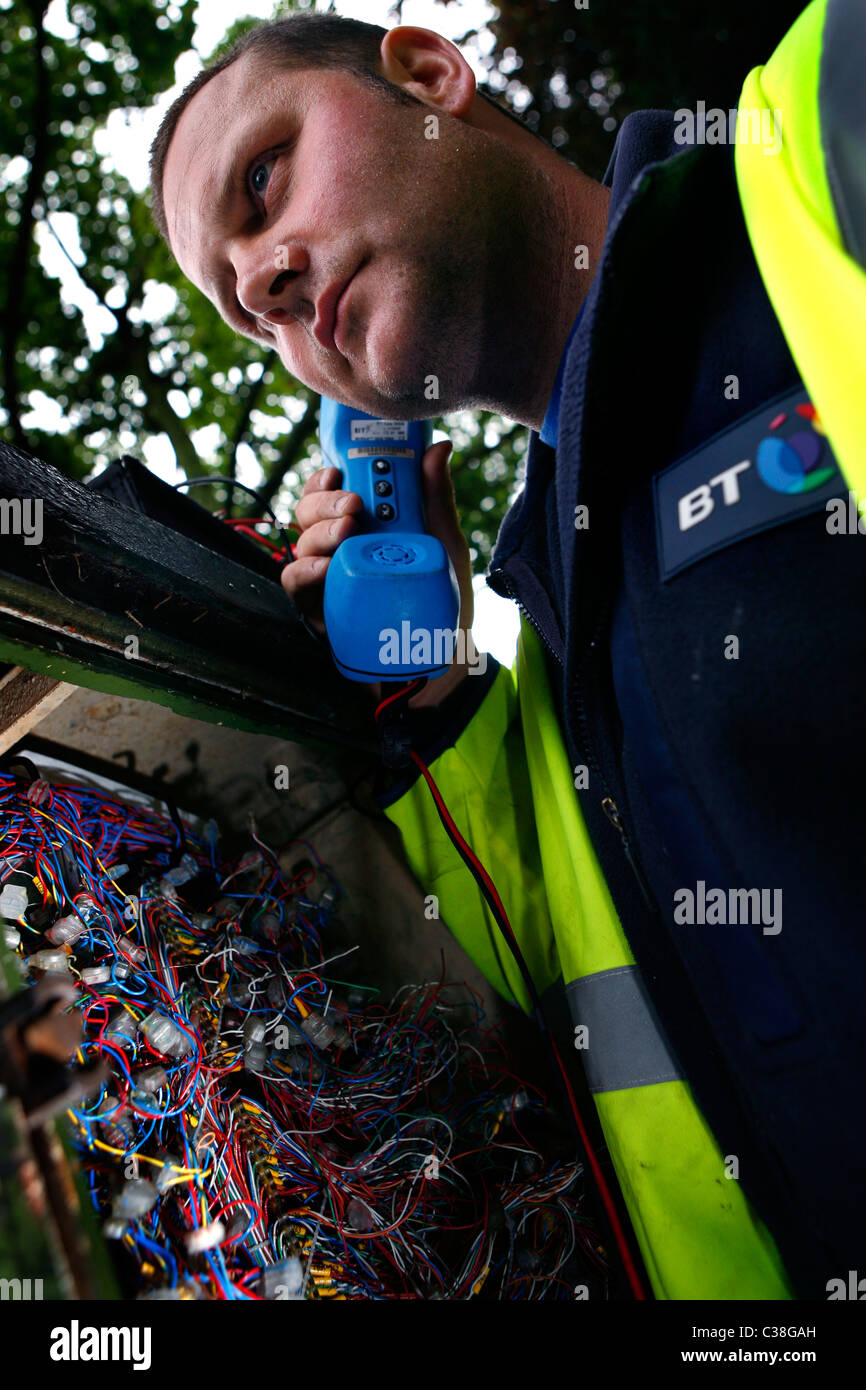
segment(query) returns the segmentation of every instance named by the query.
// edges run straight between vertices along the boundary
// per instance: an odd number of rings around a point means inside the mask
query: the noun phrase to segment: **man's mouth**
[[[340,331],[341,323],[339,315],[345,295],[366,260],[362,260],[347,280],[340,282],[335,282],[326,288],[320,296],[316,306],[316,318],[312,329],[314,337],[329,351],[341,351],[335,335]]]
[[[350,281],[340,281],[329,285],[321,294],[316,305],[316,317],[312,327],[313,336],[330,352],[335,350],[333,331],[335,321],[337,302]]]
[[[337,349],[342,355],[341,335],[343,326],[343,322],[341,318],[341,312],[344,305],[347,293],[354,281],[356,275],[353,275],[341,294],[336,306],[333,331],[332,335]]]
[[[333,334],[337,349],[344,356],[343,346],[345,327],[345,320],[347,308],[347,297],[360,273],[370,258],[366,256],[359,264],[340,297],[336,307],[335,320]]]

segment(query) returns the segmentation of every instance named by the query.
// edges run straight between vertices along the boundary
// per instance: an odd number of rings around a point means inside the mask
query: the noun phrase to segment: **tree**
[[[3,405],[6,436],[78,477],[93,464],[99,431],[116,435],[131,410],[123,384],[129,366],[118,376],[119,354],[112,351],[110,334],[101,347],[90,342],[80,313],[60,300],[57,283],[46,275],[37,253],[37,227],[48,231],[62,213],[71,214],[78,229],[80,276],[99,301],[111,307],[119,325],[126,318],[133,333],[145,283],[151,277],[155,241],[146,226],[143,210],[124,179],[105,169],[96,141],[112,109],[146,107],[158,89],[173,82],[174,59],[190,45],[193,29],[191,0],[168,5],[166,0],[99,0],[70,7],[67,39],[46,30],[46,0],[14,1],[4,7],[0,60],[0,81],[7,96],[0,112],[0,137],[6,215],[0,237],[0,268],[7,291],[3,322]],[[152,386],[155,399],[171,388],[165,380]],[[50,401],[62,412],[58,431]]]
[[[751,0],[728,0],[723,8],[691,4],[688,0],[526,0],[497,0],[499,14],[489,25],[497,43],[489,57],[491,90],[518,107],[529,125],[593,177],[601,178],[607,166],[616,130],[629,113],[645,108],[694,109],[697,100],[728,109],[736,104],[747,72],[765,61],[804,7],[804,0],[767,0],[757,7]]]

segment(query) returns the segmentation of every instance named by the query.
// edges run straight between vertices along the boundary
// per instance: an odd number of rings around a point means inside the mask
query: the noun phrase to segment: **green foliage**
[[[700,98],[709,106],[734,107],[748,71],[765,61],[805,6],[805,0],[726,0],[724,6],[695,4],[693,0],[626,0],[572,0],[497,0],[498,16],[489,26],[497,41],[489,60],[491,92],[518,106],[530,126],[593,177],[601,178],[607,166],[616,130],[626,116],[635,110],[693,108]]]
[[[62,40],[44,30],[45,0],[15,1],[0,12],[0,77],[7,99],[0,107],[0,135],[6,216],[0,238],[0,272],[7,287],[3,327],[3,401],[8,437],[77,476],[91,468],[96,450],[90,437],[103,426],[114,437],[124,417],[122,381],[136,367],[124,362],[123,335],[107,338],[104,348],[91,347],[80,312],[60,300],[57,282],[46,274],[37,257],[36,227],[67,213],[76,217],[83,261],[79,274],[100,302],[117,302],[118,323],[136,310],[149,272],[152,246],[138,240],[146,221],[126,180],[106,168],[96,142],[112,110],[149,106],[155,93],[174,82],[174,60],[191,45],[193,0],[122,0],[94,0],[69,6],[70,37]],[[63,433],[40,419],[39,391],[65,411]],[[26,412],[36,404],[35,421]]]

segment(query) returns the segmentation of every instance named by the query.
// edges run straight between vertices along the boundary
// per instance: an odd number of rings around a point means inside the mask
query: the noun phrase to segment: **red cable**
[[[637,1269],[633,1260],[610,1192],[600,1168],[594,1151],[584,1126],[568,1075],[554,1038],[550,1034],[550,1041],[568,1094],[571,1107],[598,1188],[607,1213],[632,1292],[636,1300],[644,1301],[646,1297]]]
[[[416,685],[420,691],[426,681],[426,678],[419,678],[408,685],[399,687],[394,693],[383,700],[376,708],[374,715],[374,719],[378,722],[380,716],[383,711],[397,700],[404,697],[408,700],[415,691]]]
[[[570,1107],[615,1239],[632,1293],[636,1300],[645,1301],[646,1297],[639,1274],[627,1243],[611,1193],[601,1170],[584,1124],[570,1080],[552,1033],[548,1030],[551,1046],[568,1095]],[[414,750],[410,750],[411,756],[425,778],[437,804],[468,856],[477,867],[501,913],[515,952],[520,958],[528,978],[531,978],[506,912],[491,878],[456,827],[429,769]],[[392,696],[376,709],[376,718],[382,708],[398,697]]]
[[[427,781],[435,800],[442,810],[460,843],[479,871],[507,925],[512,940],[516,943],[513,931],[503,905],[493,882],[486,870],[458,830],[454,821],[428,768],[414,750],[410,750],[411,756],[421,771]]]

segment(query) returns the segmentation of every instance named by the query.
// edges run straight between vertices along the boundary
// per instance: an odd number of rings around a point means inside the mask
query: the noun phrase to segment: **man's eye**
[[[249,177],[249,185],[253,193],[260,198],[264,196],[271,174],[274,160],[258,161],[252,168]]]

